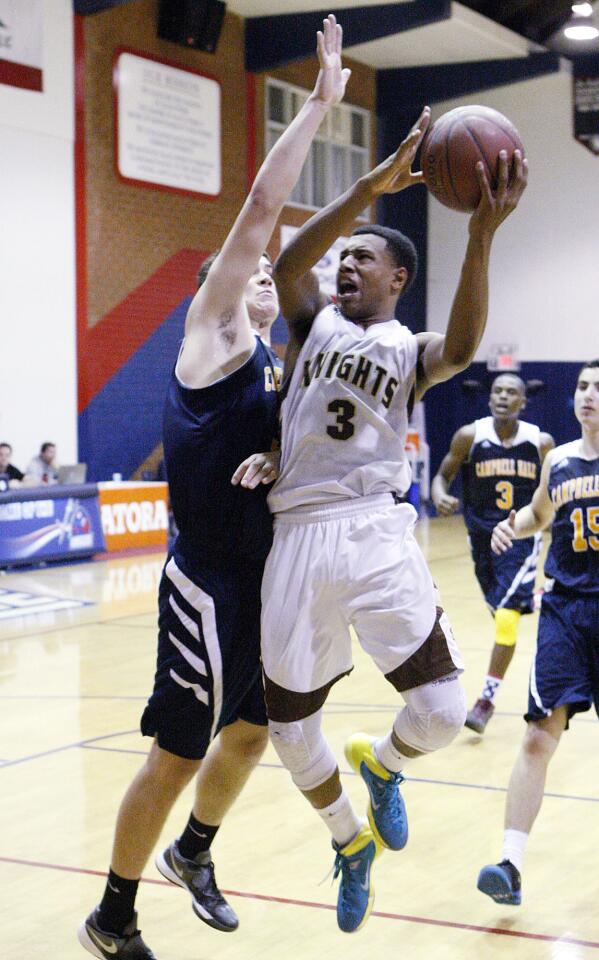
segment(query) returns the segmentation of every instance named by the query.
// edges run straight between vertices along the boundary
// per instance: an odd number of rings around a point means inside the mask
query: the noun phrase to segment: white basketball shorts
[[[462,669],[462,662],[447,617],[438,605],[438,593],[413,532],[418,515],[410,504],[397,502],[393,495],[384,493],[276,515],[274,541],[266,565],[262,589],[262,659],[269,719],[285,722],[307,716],[321,707],[332,684],[352,669],[350,625],[354,628],[360,644],[398,691],[409,689]]]

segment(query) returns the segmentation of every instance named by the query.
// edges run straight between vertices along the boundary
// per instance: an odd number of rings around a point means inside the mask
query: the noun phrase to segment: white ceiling
[[[526,39],[454,1],[451,5],[451,18],[367,43],[346,48],[347,56],[377,69],[422,66],[438,63],[452,63],[504,58],[525,57],[531,49],[537,49]],[[327,0],[266,0],[227,0],[228,11],[244,17],[298,13],[326,9],[334,13],[334,9],[397,3],[397,0]],[[408,4],[413,0],[399,0]]]

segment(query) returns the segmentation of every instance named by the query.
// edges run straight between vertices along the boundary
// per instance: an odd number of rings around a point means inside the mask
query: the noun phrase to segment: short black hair
[[[493,379],[491,386],[491,392],[498,378],[505,376],[508,376],[517,381],[522,394],[526,399],[527,393],[527,385],[519,375],[511,371],[504,371],[497,374]]]
[[[584,363],[579,370],[577,376],[577,382],[583,370],[590,368],[595,368],[599,367],[599,358],[591,361]]]
[[[375,224],[369,224],[354,229],[351,235],[372,234],[379,236],[386,240],[387,246],[396,265],[405,268],[408,275],[407,280],[402,290],[402,295],[406,293],[416,277],[418,270],[418,255],[414,244],[406,235],[395,229]]]
[[[0,447],[4,447],[9,449],[12,453],[12,445],[7,442],[0,442]]]
[[[45,442],[41,444],[40,453],[44,453],[50,447],[54,447],[57,445],[53,442]]]

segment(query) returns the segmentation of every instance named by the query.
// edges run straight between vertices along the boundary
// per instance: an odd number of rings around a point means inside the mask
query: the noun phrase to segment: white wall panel
[[[519,129],[530,163],[529,186],[516,212],[498,230],[492,252],[489,324],[476,359],[485,360],[490,344],[510,340],[520,344],[520,359],[576,361],[599,353],[597,318],[599,292],[599,160],[574,140],[572,133],[571,76],[565,67],[560,73],[498,89],[481,92],[460,100],[435,105],[434,117],[454,107],[476,102],[493,107],[507,115]],[[447,210],[430,197],[429,204],[428,328],[444,332],[467,240],[467,215]]]
[[[0,322],[2,329],[2,374],[0,378],[0,439],[13,443],[15,464],[23,467],[45,439],[57,442],[60,462],[74,462],[77,444],[76,391],[74,192],[73,149],[73,14],[70,0],[46,0],[44,7],[44,89],[39,94],[0,84],[0,182],[2,186],[2,228],[0,232]]]

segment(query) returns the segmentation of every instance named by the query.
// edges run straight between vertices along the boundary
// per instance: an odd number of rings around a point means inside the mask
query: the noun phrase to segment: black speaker
[[[216,51],[227,4],[221,0],[160,0],[158,15],[158,37],[181,45],[211,53]]]

